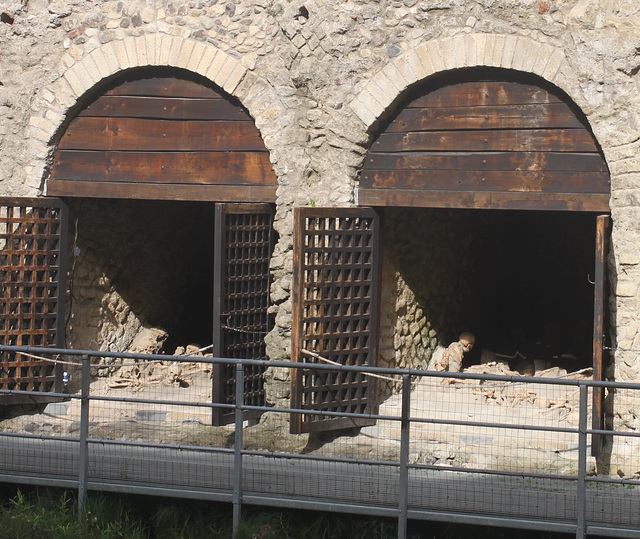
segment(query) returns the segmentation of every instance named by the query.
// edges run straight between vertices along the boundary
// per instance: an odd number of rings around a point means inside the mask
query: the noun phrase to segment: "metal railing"
[[[78,488],[81,513],[89,490],[121,491],[232,502],[234,530],[238,529],[243,503],[390,516],[398,519],[398,537],[406,537],[408,519],[422,519],[524,528],[588,535],[640,537],[640,421],[633,413],[640,403],[640,385],[569,378],[542,378],[375,368],[185,356],[150,355],[0,346],[1,351],[35,356],[41,360],[63,362],[72,375],[65,392],[45,395],[60,401],[28,409],[9,408],[0,422],[0,481]],[[358,419],[362,414],[270,406],[264,407],[244,405],[246,365],[264,365],[281,380],[272,387],[283,389],[294,368],[329,372],[352,371],[395,379],[376,414],[367,415],[375,426],[300,435],[289,434],[288,414],[295,413]],[[235,403],[211,403],[211,374],[215,363],[235,365]],[[606,388],[611,431],[589,428],[593,387]],[[235,409],[235,424],[214,428],[209,419],[214,408]],[[606,440],[598,459],[591,456],[590,445],[595,436]],[[98,364],[112,372],[110,377],[90,376]],[[257,425],[243,418],[247,411],[263,413]],[[36,393],[2,389],[1,394],[40,395]]]

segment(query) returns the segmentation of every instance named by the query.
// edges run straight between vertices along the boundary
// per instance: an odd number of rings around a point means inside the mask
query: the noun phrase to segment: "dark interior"
[[[412,290],[443,345],[456,340],[462,331],[470,331],[476,335],[476,347],[465,359],[465,366],[479,363],[483,348],[504,356],[514,356],[512,367],[525,356],[528,360],[543,359],[572,371],[592,365],[592,334],[593,318],[596,214],[577,212],[384,208],[384,256],[392,257],[394,265]]]
[[[204,346],[211,345],[213,321],[213,259],[214,207],[212,203],[160,201],[90,200],[73,200],[72,209],[78,220],[78,246],[85,266],[89,266],[92,274],[103,274],[146,327],[159,327],[165,329],[169,336],[164,349],[171,354],[176,347],[194,343]]]

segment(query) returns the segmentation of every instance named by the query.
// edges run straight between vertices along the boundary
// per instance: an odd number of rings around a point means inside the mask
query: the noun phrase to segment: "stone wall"
[[[294,205],[354,205],[357,200],[358,171],[377,122],[388,114],[407,88],[438,73],[476,66],[490,66],[535,74],[564,90],[585,114],[610,166],[612,195],[611,310],[615,358],[610,374],[621,380],[640,380],[640,256],[637,246],[640,242],[640,7],[636,0],[350,0],[342,1],[234,0],[173,1],[24,0],[0,3],[0,194],[17,196],[42,194],[58,134],[77,106],[99,83],[122,71],[150,65],[175,66],[201,74],[240,100],[257,121],[279,182],[275,225],[280,237],[272,260],[275,331],[268,337],[268,353],[272,359],[286,359],[290,356],[292,214]],[[419,300],[420,293],[398,267],[386,266],[386,288],[400,286]],[[391,361],[390,345],[386,345],[385,361]],[[387,296],[387,317],[393,311]]]

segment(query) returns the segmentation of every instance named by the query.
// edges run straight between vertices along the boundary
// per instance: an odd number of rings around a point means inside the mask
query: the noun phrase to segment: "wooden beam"
[[[372,147],[372,152],[427,151],[526,151],[561,152],[598,152],[593,136],[587,131],[583,129],[532,129],[514,130],[507,129],[498,131],[476,130],[393,133],[382,133]]]
[[[502,192],[434,191],[403,189],[375,189],[359,188],[357,192],[358,205],[365,206],[429,207],[436,208],[504,209],[530,210],[579,211],[608,212],[610,195],[606,194],[588,194],[562,193]]]
[[[277,186],[264,186],[260,185],[250,186],[200,185],[146,184],[131,184],[111,182],[89,182],[48,179],[46,183],[47,194],[51,196],[68,197],[109,198],[163,200],[182,200],[205,201],[234,202],[275,202]]]
[[[362,173],[361,186],[365,188],[438,190],[461,191],[543,192],[548,193],[609,193],[608,172],[572,172],[505,170],[500,171],[446,170],[367,170]]]
[[[223,98],[214,99],[174,97],[118,96],[105,95],[98,98],[80,112],[77,116],[90,117],[126,117],[130,118],[200,120],[253,121],[250,115],[241,107]]]
[[[428,131],[467,129],[485,129],[489,130],[498,129],[584,129],[583,125],[567,105],[563,103],[554,103],[550,104],[535,104],[491,106],[431,108],[415,109],[405,108],[388,127],[386,132]]]
[[[607,171],[607,167],[599,154],[595,153],[549,152],[535,151],[509,152],[463,152],[452,151],[448,152],[404,152],[382,153],[370,152],[364,166],[365,170],[442,170],[511,171],[572,171],[595,172]]]
[[[268,154],[264,152],[129,152],[57,150],[51,176],[57,180],[71,180],[133,183],[204,184],[251,185],[249,184],[276,185],[277,179],[272,169]]]
[[[78,117],[73,120],[60,141],[58,149],[135,151],[264,151],[265,147],[259,132],[252,122],[223,122],[176,121],[147,119]]]
[[[495,105],[512,105],[538,103],[560,103],[560,99],[541,87],[513,82],[489,81],[482,81],[478,82],[467,82],[448,85],[435,90],[417,98],[409,104],[406,108],[488,106]]]

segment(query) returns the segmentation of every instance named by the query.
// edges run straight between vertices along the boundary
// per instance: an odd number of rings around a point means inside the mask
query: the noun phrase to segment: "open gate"
[[[2,297],[0,304],[0,343],[4,345],[64,348],[64,333],[67,213],[66,205],[60,199],[38,198],[22,198],[16,199],[0,198],[0,282]],[[3,352],[0,356],[0,389],[9,390],[48,392],[62,392],[62,366],[42,359],[22,354]],[[34,396],[22,394],[2,394],[0,398],[0,404],[44,402],[51,399],[42,395]]]
[[[379,311],[379,217],[372,208],[319,208],[303,207],[295,210],[292,346],[292,360],[311,365],[325,363],[355,366],[375,365],[377,360]],[[310,369],[296,369],[292,374],[292,408],[345,413],[371,414],[377,410],[375,379],[362,373],[341,371],[333,372]],[[357,427],[374,424],[375,420],[313,414],[291,413],[291,433],[299,433]]]
[[[214,300],[214,319],[213,352],[215,357],[255,359],[267,359],[264,338],[271,329],[270,317],[268,313],[270,286],[269,263],[274,244],[273,229],[273,210],[270,204],[242,204],[220,203],[215,205]],[[235,365],[215,364],[213,372],[213,403],[235,404]],[[264,380],[264,366],[247,366],[244,373],[245,383],[244,403],[248,405],[265,406]],[[217,408],[213,410],[213,425],[229,424],[234,418],[234,410]],[[257,418],[257,413],[246,412],[245,419]]]

